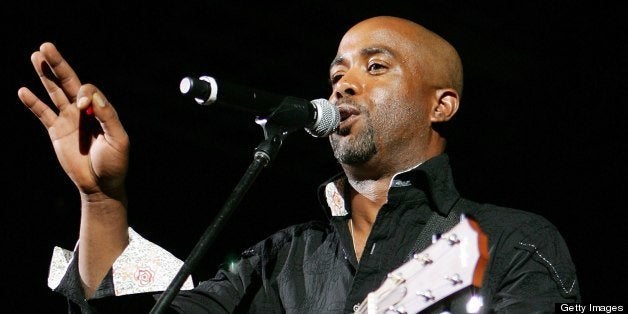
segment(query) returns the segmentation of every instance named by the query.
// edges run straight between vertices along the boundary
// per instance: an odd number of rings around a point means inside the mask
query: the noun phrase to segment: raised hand
[[[64,170],[82,193],[93,194],[102,192],[111,197],[121,197],[124,179],[128,165],[129,139],[114,109],[98,88],[90,84],[82,85],[77,75],[52,43],[44,43],[30,56],[33,66],[54,105],[52,107],[37,97],[32,91],[25,87],[19,88],[18,95],[20,99],[39,119],[47,129],[58,159]]]

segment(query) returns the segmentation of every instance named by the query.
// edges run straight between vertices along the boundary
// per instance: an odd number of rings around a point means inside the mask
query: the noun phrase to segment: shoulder
[[[494,237],[514,237],[519,241],[533,240],[538,238],[541,239],[547,239],[548,234],[554,237],[560,237],[559,233],[555,225],[542,215],[529,211],[485,203],[478,206],[475,210],[471,212],[471,216],[476,219],[479,225],[484,232]]]
[[[555,225],[542,215],[524,210],[488,204],[480,204],[471,215],[477,222],[480,228],[488,237],[489,245],[493,251],[506,256],[520,252],[527,252],[538,257],[549,258],[561,261],[571,265],[572,263],[568,248],[565,239]]]

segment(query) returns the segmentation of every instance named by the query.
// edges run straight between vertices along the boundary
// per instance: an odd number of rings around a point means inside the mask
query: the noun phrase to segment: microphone
[[[180,90],[183,95],[193,98],[199,105],[222,105],[257,114],[267,115],[266,120],[288,127],[302,127],[310,134],[315,137],[326,137],[336,130],[340,121],[340,115],[337,107],[327,100],[321,98],[310,101],[290,96],[283,96],[248,87],[240,86],[226,82],[218,81],[214,78],[209,76],[201,76],[197,78],[187,76],[180,81]]]

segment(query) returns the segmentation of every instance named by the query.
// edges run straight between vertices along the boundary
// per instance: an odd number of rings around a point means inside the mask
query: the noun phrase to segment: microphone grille
[[[315,137],[325,137],[329,135],[337,129],[339,125],[340,121],[340,114],[338,108],[326,99],[321,98],[310,101],[316,107],[317,115],[315,123],[310,127],[306,127],[305,130],[310,134]]]

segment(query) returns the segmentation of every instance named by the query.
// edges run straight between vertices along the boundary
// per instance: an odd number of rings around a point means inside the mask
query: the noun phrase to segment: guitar
[[[488,240],[475,221],[462,215],[460,223],[439,237],[433,237],[431,245],[420,253],[414,254],[412,259],[390,273],[378,289],[368,294],[364,301],[358,307],[354,313],[358,314],[401,313],[417,313],[456,292],[471,285],[480,288],[488,258]]]

